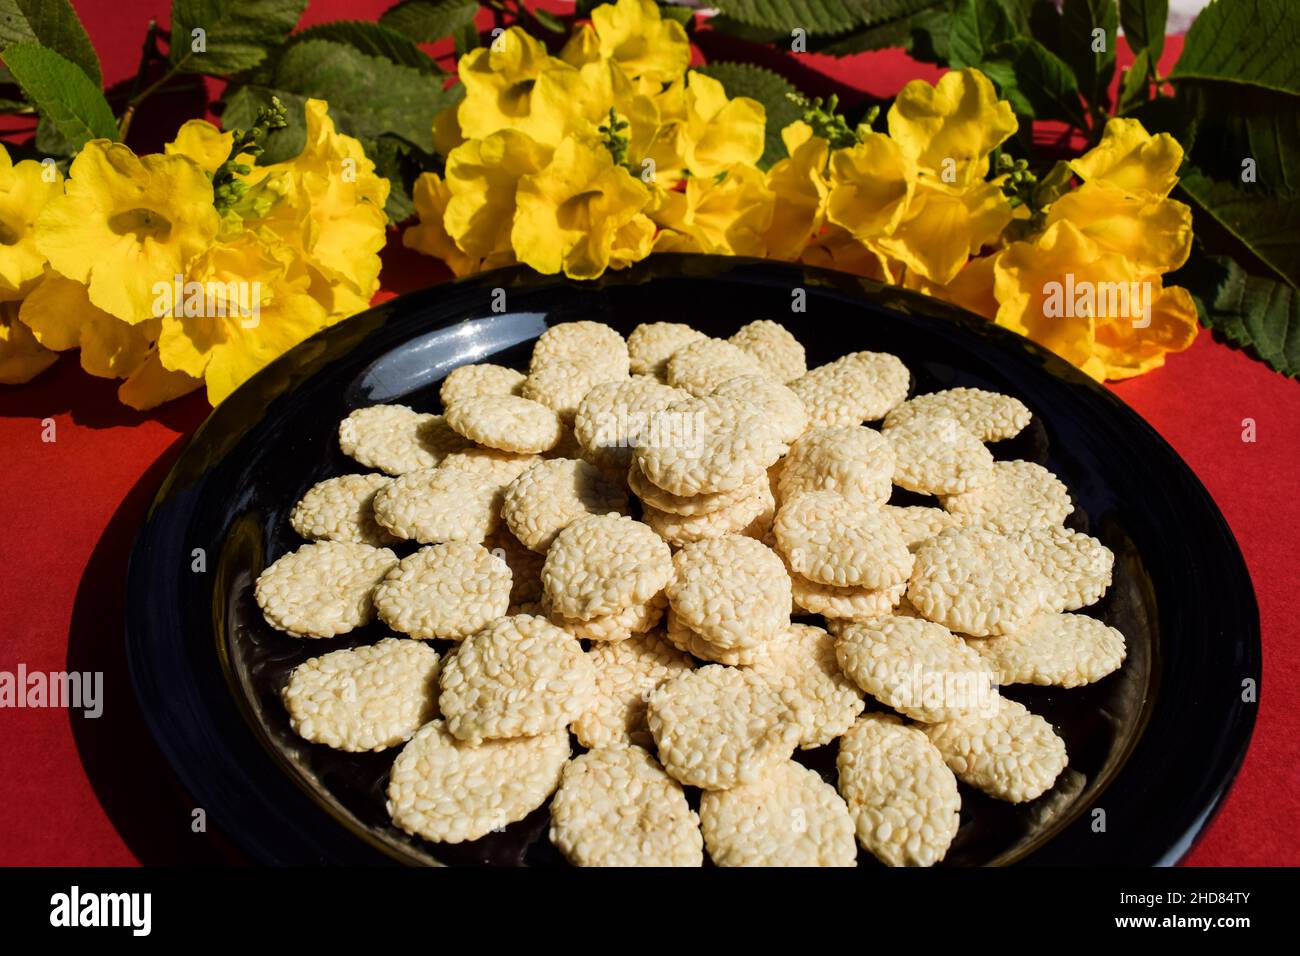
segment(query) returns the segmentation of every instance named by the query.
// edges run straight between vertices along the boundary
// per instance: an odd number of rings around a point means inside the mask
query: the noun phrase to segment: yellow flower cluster
[[[904,87],[887,114],[887,134],[866,129],[835,143],[801,120],[780,132],[788,155],[763,172],[757,164],[764,149],[766,111],[751,98],[729,98],[716,79],[689,69],[691,50],[684,30],[649,0],[621,0],[596,8],[556,57],[517,26],[459,60],[465,98],[434,122],[433,143],[446,158],[445,175],[423,174],[414,188],[419,222],[404,233],[405,245],[445,261],[457,276],[520,262],[544,273],[586,278],[629,265],[658,250],[766,257],[825,266],[912,288],[955,302],[1045,344],[1098,379],[1126,377],[1159,365],[1167,351],[1185,348],[1196,334],[1195,312],[1186,290],[1162,287],[1160,276],[1185,262],[1192,238],[1188,208],[1168,198],[1182,151],[1168,135],[1150,137],[1135,120],[1113,120],[1099,146],[1071,165],[1084,184],[1056,201],[1028,238],[1009,242],[1008,224],[1029,218],[1030,209],[1013,205],[989,157],[1019,128],[1014,114],[982,72],[968,69],[946,73],[935,85],[915,80]],[[1020,221],[1015,234],[1024,237],[1032,224]]]
[[[229,157],[235,136],[202,121],[187,121],[162,154],[138,156],[124,145],[102,140],[89,141],[72,161],[66,181],[52,164],[14,163],[0,150],[0,383],[24,382],[51,364],[59,351],[79,348],[82,367],[92,375],[120,379],[119,399],[135,408],[149,408],[203,385],[213,406],[260,368],[318,330],[367,307],[378,287],[379,253],[385,240],[388,181],[376,175],[357,140],[336,132],[324,101],[306,103],[306,145],[300,155],[286,162],[259,166],[244,154],[241,189],[233,204],[219,212],[214,202],[213,178]]]

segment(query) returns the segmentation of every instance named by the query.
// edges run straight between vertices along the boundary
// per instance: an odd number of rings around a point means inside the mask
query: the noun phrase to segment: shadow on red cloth
[[[210,828],[205,834],[192,831],[193,802],[177,782],[142,719],[128,672],[123,637],[126,563],[137,532],[154,495],[185,442],[183,435],[141,476],[115,512],[92,552],[79,584],[71,617],[67,669],[77,672],[103,672],[103,699],[107,703],[98,719],[88,719],[78,711],[72,711],[71,728],[85,773],[112,825],[138,859],[145,865],[213,865],[240,862],[237,852]]]
[[[77,425],[92,428],[131,427],[153,420],[174,431],[189,433],[205,418],[209,410],[204,393],[200,390],[147,411],[137,411],[122,404],[117,396],[119,381],[88,376],[80,367],[77,352],[69,352],[61,357],[53,366],[19,388],[5,388],[0,396],[0,417],[34,418],[39,419],[67,413]]]

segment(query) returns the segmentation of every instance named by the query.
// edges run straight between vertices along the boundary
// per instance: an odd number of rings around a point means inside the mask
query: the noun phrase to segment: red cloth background
[[[113,384],[84,375],[70,355],[28,386],[0,388],[0,671],[104,670],[105,713],[95,721],[57,710],[0,710],[0,864],[112,865],[220,860],[219,843],[191,832],[191,811],[142,725],[124,668],[120,617],[126,556],[152,495],[189,434],[208,412],[203,399],[195,394],[149,414],[136,414],[116,403]],[[1252,573],[1262,616],[1265,670],[1254,742],[1226,804],[1187,862],[1204,865],[1300,863],[1300,710],[1294,674],[1300,673],[1300,633],[1294,544],[1300,521],[1300,386],[1202,334],[1196,344],[1162,369],[1113,389],[1166,437],[1206,484],[1233,528]],[[166,0],[77,0],[111,84],[133,76],[148,17],[168,18]],[[913,76],[933,79],[939,72],[889,50],[842,60],[805,56],[795,79],[813,94],[841,88],[887,97]],[[384,297],[446,276],[437,264],[392,244],[385,257]],[[149,106],[137,119],[140,148],[155,149],[188,114],[176,99]],[[374,18],[389,4],[383,0],[313,0],[305,22]],[[1243,419],[1256,421],[1256,442],[1242,442]],[[53,419],[57,441],[42,442],[43,419]],[[1167,49],[1164,72],[1182,47],[1175,37]]]

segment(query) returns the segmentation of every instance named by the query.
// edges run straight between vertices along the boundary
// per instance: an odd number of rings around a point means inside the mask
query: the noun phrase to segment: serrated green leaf
[[[913,37],[914,17],[905,17],[871,25],[844,36],[837,36],[824,41],[814,40],[808,47],[809,51],[836,56],[845,56],[870,51],[898,47],[910,49]]]
[[[482,45],[482,39],[474,21],[470,20],[457,29],[453,36],[455,50],[458,57],[463,56]]]
[[[271,50],[280,44],[297,23],[307,5],[307,0],[173,0],[170,61],[179,71],[215,75],[235,74],[254,68],[263,61]],[[203,50],[196,50],[195,30],[202,30]]]
[[[1030,35],[1030,16],[1035,0],[999,0],[1004,9],[1014,25],[1018,33],[1022,35]]]
[[[1300,172],[1293,159],[1300,154],[1300,98],[1268,90],[1254,90],[1250,96],[1242,96],[1240,86],[1214,83],[1190,85],[1179,89],[1177,99],[1186,111],[1196,117],[1199,140],[1186,143],[1193,164],[1212,179],[1241,182],[1244,160],[1253,160],[1255,181],[1250,188],[1268,193],[1300,193]]]
[[[101,86],[103,81],[99,58],[70,0],[0,0],[0,53],[12,43],[29,43],[38,44],[52,50],[78,66],[96,86]]]
[[[738,20],[722,12],[704,21],[709,30],[754,43],[767,44],[781,41],[788,44],[791,38],[790,31],[779,28],[758,26]]]
[[[1215,0],[1200,13],[1187,33],[1182,54],[1170,75],[1173,80],[1213,80],[1268,89],[1290,94],[1300,94],[1300,57],[1295,56],[1300,43],[1300,6],[1290,0]]]
[[[273,97],[278,98],[286,109],[286,127],[272,131],[262,141],[264,151],[258,162],[264,165],[286,161],[299,154],[305,146],[304,98],[288,91],[255,84],[248,84],[228,89],[223,96],[221,116],[223,129],[247,129],[253,126],[261,109],[270,107]]]
[[[6,65],[28,98],[40,113],[67,142],[73,151],[79,150],[87,141],[97,138],[117,139],[117,127],[112,111],[102,92],[81,68],[52,50],[31,43],[14,43],[6,49],[4,55]]]
[[[473,24],[480,5],[476,0],[409,0],[391,8],[380,17],[379,24],[398,32],[418,43],[437,41],[457,34],[468,24]]]
[[[676,21],[689,30],[695,24],[695,12],[693,8],[679,5],[658,3],[657,5],[662,19],[668,19]]]
[[[1062,15],[1054,0],[1033,0],[1029,15],[1029,33],[1060,59],[1061,56]]]
[[[810,35],[830,35],[846,33],[857,27],[867,26],[907,16],[932,4],[934,0],[715,0],[713,5],[728,17],[749,25],[780,31],[787,35],[795,28],[803,29]]]
[[[908,51],[913,58],[923,62],[942,64],[947,62],[952,17],[947,3],[943,3],[921,11],[909,18],[912,25],[912,30]]]
[[[1150,62],[1154,67],[1163,51],[1168,11],[1168,0],[1119,0],[1119,17],[1128,44],[1135,53],[1149,51]]]
[[[1196,209],[1209,216],[1251,254],[1275,273],[1276,277],[1293,285],[1300,283],[1300,197],[1295,194],[1270,195],[1266,189],[1210,178],[1196,168],[1187,168],[1181,174],[1179,188]]]
[[[269,136],[268,155],[283,159],[296,154],[302,143],[301,111],[304,99],[317,98],[329,101],[331,117],[341,131],[363,140],[375,140],[384,135],[396,136],[421,149],[431,144],[433,116],[459,100],[464,90],[459,85],[444,91],[441,78],[370,55],[335,41],[317,39],[291,45],[278,62],[273,82],[268,86],[242,86],[227,96],[223,121],[227,127],[250,125],[258,107],[267,104],[272,95],[278,95],[290,110],[290,127]]]
[[[758,164],[764,171],[787,154],[780,134],[783,128],[801,117],[802,111],[788,96],[799,92],[789,81],[774,72],[752,64],[721,62],[707,65],[700,71],[722,83],[728,97],[748,97],[762,104],[766,112],[765,147]]]
[[[998,0],[961,0],[951,19],[948,32],[947,56],[949,65],[955,69],[978,67],[990,58],[994,47],[1017,38],[1016,28],[1006,10]]]
[[[1184,285],[1194,297],[1202,324],[1221,334],[1231,343],[1252,352],[1276,371],[1293,378],[1300,376],[1300,291],[1268,276],[1250,274],[1230,257],[1206,255],[1198,249],[1183,269],[1167,278],[1167,283]]]
[[[1120,88],[1119,113],[1123,113],[1148,99],[1150,94],[1149,74],[1151,69],[1150,49],[1142,49],[1137,55],[1131,67],[1124,70]]]
[[[1017,112],[1036,119],[1057,119],[1081,127],[1085,122],[1074,75],[1066,65],[1039,42],[1032,39],[1018,38],[998,45],[982,67]]]
[[[291,45],[314,39],[330,40],[346,44],[367,55],[383,57],[391,62],[430,73],[443,73],[436,63],[405,35],[380,24],[363,21],[337,21],[309,27],[293,35],[287,43]]]
[[[1108,88],[1115,71],[1116,59],[1115,46],[1119,23],[1115,0],[1064,0],[1062,11],[1062,30],[1059,57],[1074,73],[1079,91],[1093,104],[1107,105],[1109,98]]]

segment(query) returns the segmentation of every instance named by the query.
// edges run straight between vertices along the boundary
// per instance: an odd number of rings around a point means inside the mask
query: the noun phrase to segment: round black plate
[[[411,839],[388,824],[383,795],[392,754],[348,755],[304,743],[292,733],[277,694],[291,668],[309,656],[377,639],[378,625],[330,642],[294,640],[269,628],[251,599],[251,583],[268,563],[299,544],[286,515],[307,487],[326,477],[360,469],[337,451],[336,424],[355,407],[388,401],[436,411],[438,383],[456,366],[481,360],[523,366],[534,339],[551,323],[578,319],[602,320],[626,334],[637,323],[672,319],[723,337],[756,317],[783,320],[806,346],[810,367],[857,349],[892,351],[911,367],[914,393],[965,384],[1015,394],[1035,412],[1033,425],[1014,440],[993,446],[996,457],[1040,461],[1067,482],[1077,509],[1068,524],[1097,536],[1116,553],[1115,584],[1093,612],[1125,633],[1130,649],[1125,667],[1097,684],[1074,690],[1014,686],[1005,692],[1051,720],[1068,745],[1070,764],[1050,792],[1026,806],[1002,804],[963,786],[962,824],[946,864],[1059,863],[1170,864],[1183,856],[1216,809],[1242,760],[1253,727],[1254,705],[1243,702],[1243,681],[1261,676],[1258,614],[1247,571],[1229,529],[1201,484],[1167,444],[1122,402],[1056,357],[1020,337],[936,300],[837,273],[753,260],[662,255],[594,282],[578,283],[513,268],[400,297],[314,336],[247,382],[200,427],[159,491],[130,559],[126,643],[135,687],[153,733],[182,781],[215,824],[254,860],[273,863],[401,861],[546,864],[560,861],[546,840],[546,809],[477,842],[451,847]],[[834,781],[833,751],[825,747],[799,756]]]

